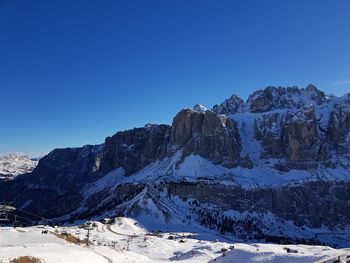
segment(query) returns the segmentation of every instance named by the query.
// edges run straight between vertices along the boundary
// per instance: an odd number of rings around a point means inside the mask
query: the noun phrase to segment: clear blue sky
[[[236,93],[245,99],[252,91],[271,85],[297,85],[303,87],[311,82],[325,91],[340,95],[350,91],[350,1],[295,0],[285,1],[259,0],[255,1],[155,0],[92,1],[50,0],[0,0],[0,154],[11,152],[23,152],[35,155],[59,147],[102,143],[105,137],[118,131],[150,123],[170,123],[173,117],[181,108],[190,107],[197,102],[209,107]]]

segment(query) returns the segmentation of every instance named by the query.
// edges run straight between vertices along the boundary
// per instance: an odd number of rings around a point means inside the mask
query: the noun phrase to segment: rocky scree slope
[[[100,145],[77,148],[56,149],[41,159],[35,170],[31,173],[0,184],[0,200],[12,200],[18,206],[57,220],[68,220],[107,215],[126,214],[136,216],[154,213],[165,220],[192,220],[208,227],[230,232],[237,228],[248,234],[254,228],[257,235],[275,235],[308,236],[311,232],[304,229],[346,229],[350,224],[350,93],[340,97],[328,96],[311,84],[304,89],[293,87],[270,87],[254,92],[246,102],[235,95],[209,110],[200,104],[191,109],[183,109],[174,118],[171,126],[150,124],[143,127],[117,133]],[[294,226],[285,227],[285,220]],[[246,227],[247,217],[252,221]],[[276,233],[276,224],[281,227]],[[294,228],[293,233],[287,232]]]

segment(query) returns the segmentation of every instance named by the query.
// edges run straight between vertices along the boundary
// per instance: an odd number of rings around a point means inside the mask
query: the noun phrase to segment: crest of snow
[[[222,166],[216,165],[199,156],[200,155],[189,155],[191,156],[186,157],[183,163],[180,164],[178,169],[174,172],[173,177],[179,179],[184,178],[187,180],[202,178],[210,178],[217,177],[224,174],[226,172],[228,172],[228,170]]]
[[[111,229],[121,234],[128,235],[144,234],[146,233],[145,229],[140,226],[137,221],[131,218],[121,217],[117,217],[115,220],[115,222],[112,226],[111,224]]]
[[[182,155],[182,151],[180,150],[175,153],[172,157],[168,157],[163,160],[152,163],[140,171],[131,176],[127,177],[126,179],[122,181],[122,183],[135,182],[153,182],[158,180],[162,178],[166,178],[170,176],[174,173],[176,168],[176,164],[180,161]]]
[[[194,111],[200,112],[204,112],[208,109],[207,108],[200,104],[196,104],[193,108]]]
[[[112,188],[122,181],[125,177],[124,178],[125,170],[121,167],[119,168],[114,170],[108,173],[93,183],[86,186],[82,191],[82,192],[85,196],[89,196],[93,194],[97,193],[106,189],[108,189]]]

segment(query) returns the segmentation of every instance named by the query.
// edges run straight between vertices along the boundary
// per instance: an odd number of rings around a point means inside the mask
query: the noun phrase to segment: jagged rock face
[[[190,109],[185,109],[178,113],[173,121],[171,133],[171,144],[183,149],[184,156],[188,156],[192,153],[200,155],[216,163],[228,166],[234,166],[240,160],[240,150],[239,135],[235,124],[232,120],[208,110],[203,112],[194,111]]]
[[[305,104],[310,106],[299,107],[297,103],[294,108],[289,109],[289,107],[261,114],[257,113],[254,130],[255,138],[261,143],[263,150],[261,156],[262,159],[273,158],[280,160],[275,167],[280,170],[301,169],[314,169],[320,164],[325,166],[334,168],[338,166],[349,167],[350,153],[350,122],[350,96],[346,95],[338,99],[334,97],[330,100],[325,97],[323,92],[319,91],[313,86],[308,86],[306,89],[292,92],[303,94],[303,99],[313,103]],[[273,93],[278,93],[280,88],[274,88]]]
[[[223,210],[234,210],[242,212],[246,211],[259,213],[270,212],[277,216],[286,220],[291,220],[298,225],[305,225],[311,227],[319,228],[323,225],[332,227],[346,225],[350,220],[350,204],[348,201],[350,198],[350,186],[349,182],[337,184],[322,182],[312,182],[299,186],[291,186],[278,188],[252,189],[245,189],[237,187],[203,183],[175,183],[169,184],[168,189],[169,194],[177,196],[186,200],[192,198],[196,200],[201,204],[215,204]]]
[[[311,84],[307,86],[305,90],[302,90],[306,95],[311,101],[315,102],[316,105],[319,105],[325,102],[326,102],[327,98],[324,92],[321,91],[317,89],[314,85]]]
[[[214,105],[213,110],[215,113],[220,114],[233,114],[239,111],[240,107],[244,104],[244,102],[241,98],[234,94],[228,99],[219,105]]]
[[[253,112],[265,112],[271,110],[275,103],[273,101],[274,96],[273,91],[276,91],[270,87],[261,91],[257,91],[252,94],[248,99],[248,102],[250,107],[250,111]],[[276,97],[280,95],[278,91],[280,91],[281,90],[277,90],[277,95]]]
[[[350,106],[346,106],[340,105],[342,106],[338,106],[331,112],[330,117],[330,119],[328,128],[329,132],[329,138],[333,143],[337,144],[345,142],[349,140],[350,134],[349,136],[350,130]]]
[[[348,105],[339,105],[331,112],[328,127],[329,144],[331,144],[337,153],[340,157],[340,159],[344,158],[350,161],[350,104]]]
[[[192,136],[201,132],[204,116],[204,114],[200,112],[194,111],[190,109],[184,109],[178,113],[175,117],[173,121],[171,135],[171,143],[175,145],[184,146]]]
[[[64,215],[79,207],[82,197],[80,191],[85,184],[96,179],[98,167],[103,145],[92,146],[91,144],[80,148],[72,148],[56,149],[44,157],[40,159],[39,163],[32,173],[19,176],[13,180],[0,185],[0,200],[5,200],[13,202],[17,206],[25,206],[25,209],[44,216],[53,217]]]
[[[285,169],[288,167],[292,169],[304,169],[315,168],[318,161],[326,161],[328,152],[325,152],[326,148],[322,146],[322,142],[318,135],[318,126],[315,111],[315,107],[312,106],[308,108],[302,108],[296,111],[281,113],[277,112],[269,114],[267,113],[256,119],[255,126],[255,136],[257,140],[261,141],[264,150],[261,157],[264,158],[272,158],[285,159],[285,167],[282,167],[280,162],[278,165],[277,169]]]
[[[317,150],[316,141],[317,143],[317,124],[315,112],[315,108],[311,107],[294,112],[280,113],[265,114],[255,120],[255,137],[262,142],[264,149],[262,157],[264,158],[275,157],[275,158],[285,156],[288,161],[301,161],[305,162],[307,161],[316,160]]]
[[[103,155],[101,162],[101,170],[105,173],[117,168],[124,167],[126,175],[130,175],[138,171],[154,161],[165,157],[167,153],[167,149],[170,137],[169,136],[170,126],[166,125],[150,125],[149,127],[141,128],[136,128],[128,131],[120,132],[111,137],[107,137],[105,141]]]
[[[316,145],[317,137],[317,127],[315,111],[314,107],[309,108],[301,110],[295,113],[286,113],[283,126],[283,132],[284,140],[286,144],[285,153],[286,156],[289,161],[307,161],[316,160],[314,154],[317,153]]]
[[[310,103],[318,105],[326,101],[326,97],[324,93],[320,91],[313,85],[309,85],[306,89],[300,89],[296,87],[286,87],[288,88],[280,87],[268,87],[263,90],[259,90],[250,95],[248,99],[247,103],[251,112],[257,113],[266,112],[275,109],[285,109],[300,108]]]
[[[281,131],[281,115],[283,114],[277,113],[270,114],[265,114],[255,120],[255,136],[257,140],[261,141],[264,148],[261,158],[277,157],[282,157],[284,150],[283,139]]]
[[[41,159],[40,160],[38,165],[31,175],[31,183],[40,185],[40,187],[51,187],[55,189],[59,192],[67,192],[80,186],[92,179],[94,173],[98,168],[99,164],[99,160],[103,146],[101,145],[96,146],[88,145],[80,148],[72,148],[56,149]]]

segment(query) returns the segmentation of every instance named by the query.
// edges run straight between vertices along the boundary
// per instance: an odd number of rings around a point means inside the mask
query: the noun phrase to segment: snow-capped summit
[[[12,179],[17,175],[31,172],[36,166],[38,163],[38,158],[34,158],[32,159],[27,156],[12,153],[5,156],[1,157],[0,158],[0,179]]]
[[[264,89],[259,90],[250,95],[247,101],[248,107],[250,111],[256,113],[261,112],[265,112],[276,109],[298,109],[304,106],[317,105],[324,103],[327,99],[325,93],[317,89],[314,85],[310,84],[305,89],[303,88],[299,89],[299,88],[295,86],[291,87],[276,87],[270,86]]]
[[[195,106],[194,104],[193,110],[199,112],[204,112],[208,109],[207,108],[200,104],[196,104]]]
[[[223,102],[213,107],[213,111],[219,114],[231,115],[239,112],[243,113],[245,112],[260,113],[280,109],[298,109],[305,106],[321,105],[331,98],[326,96],[325,93],[316,88],[314,85],[310,84],[305,88],[299,88],[295,86],[291,87],[277,87],[271,86],[256,91],[251,94],[245,103],[239,96],[234,94]]]

